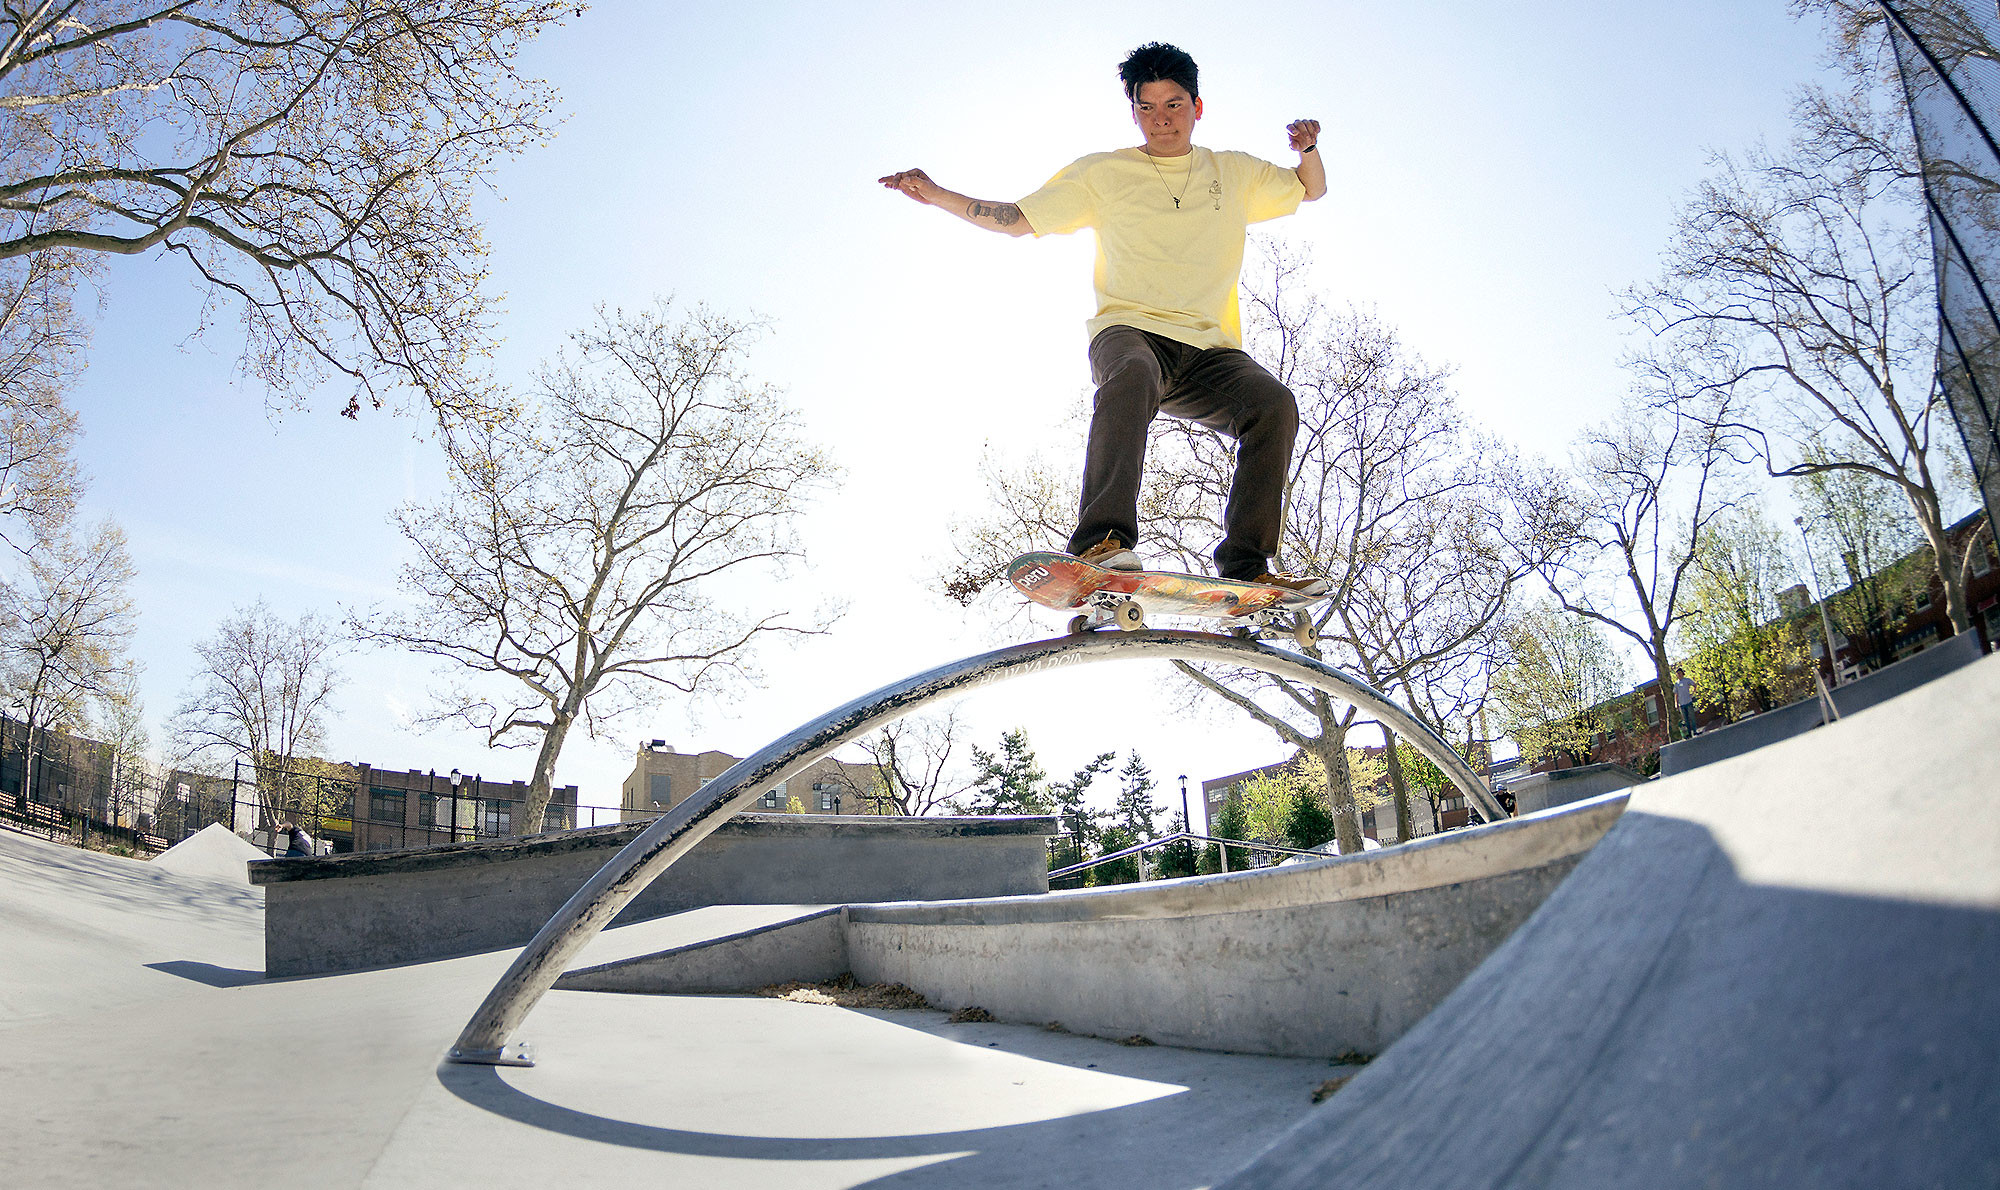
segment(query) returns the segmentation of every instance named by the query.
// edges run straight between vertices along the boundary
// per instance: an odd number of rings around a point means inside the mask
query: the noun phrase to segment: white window
[[[840,805],[840,785],[829,781],[814,782],[813,788],[815,803],[819,812],[828,813],[838,812]]]

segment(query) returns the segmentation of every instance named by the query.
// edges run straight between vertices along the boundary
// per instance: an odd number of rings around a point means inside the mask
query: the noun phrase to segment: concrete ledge
[[[647,825],[632,823],[531,837],[392,852],[249,863],[251,882],[265,887],[267,976],[328,973],[460,955],[524,944],[583,883]],[[615,920],[621,924],[719,904],[810,904],[1045,893],[1047,836],[1055,831],[1052,818],[893,818],[745,814],[725,824],[637,898]]]
[[[1507,789],[1516,797],[1516,813],[1522,815],[1576,802],[1607,793],[1628,789],[1646,781],[1640,773],[1622,764],[1599,763],[1534,774],[1511,783]]]
[[[554,986],[558,989],[652,994],[669,980],[679,995],[741,992],[792,980],[816,982],[828,981],[850,970],[841,907],[835,906],[793,919],[661,952],[565,973]]]
[[[1844,717],[1907,692],[1979,659],[1984,656],[1978,632],[1969,630],[1950,637],[1913,655],[1853,682],[1837,687],[1831,692],[1836,710]]]
[[[788,979],[819,979],[846,969],[862,982],[904,982],[944,1009],[980,1005],[1005,1021],[1059,1021],[1072,1030],[1113,1037],[1139,1033],[1166,1045],[1321,1058],[1349,1050],[1377,1052],[1416,1023],[1533,912],[1622,813],[1626,795],[1617,793],[1542,813],[1379,851],[1272,869],[1106,889],[918,904],[851,904],[840,912],[564,976],[560,987],[662,993],[741,991]]]

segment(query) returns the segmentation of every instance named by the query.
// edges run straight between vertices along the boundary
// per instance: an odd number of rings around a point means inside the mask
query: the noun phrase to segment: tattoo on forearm
[[[975,200],[970,204],[969,213],[974,218],[989,217],[998,225],[1004,227],[1011,226],[1020,220],[1022,216],[1019,207],[1013,204],[991,204],[981,203]]]

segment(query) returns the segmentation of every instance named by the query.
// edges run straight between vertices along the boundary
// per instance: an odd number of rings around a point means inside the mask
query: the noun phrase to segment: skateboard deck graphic
[[[1016,558],[1007,568],[1007,580],[1030,601],[1058,610],[1084,610],[1069,625],[1073,633],[1111,623],[1128,630],[1144,627],[1147,614],[1180,615],[1216,620],[1247,630],[1281,628],[1305,642],[1294,613],[1323,597],[1307,596],[1276,586],[1164,571],[1128,571],[1105,569],[1064,553],[1037,550]]]

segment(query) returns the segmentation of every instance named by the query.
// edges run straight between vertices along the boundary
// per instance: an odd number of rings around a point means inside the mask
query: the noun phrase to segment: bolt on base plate
[[[532,1054],[532,1046],[524,1041],[505,1044],[497,1050],[464,1050],[454,1047],[448,1053],[446,1061],[457,1064],[478,1064],[496,1066],[531,1067],[535,1065]]]

